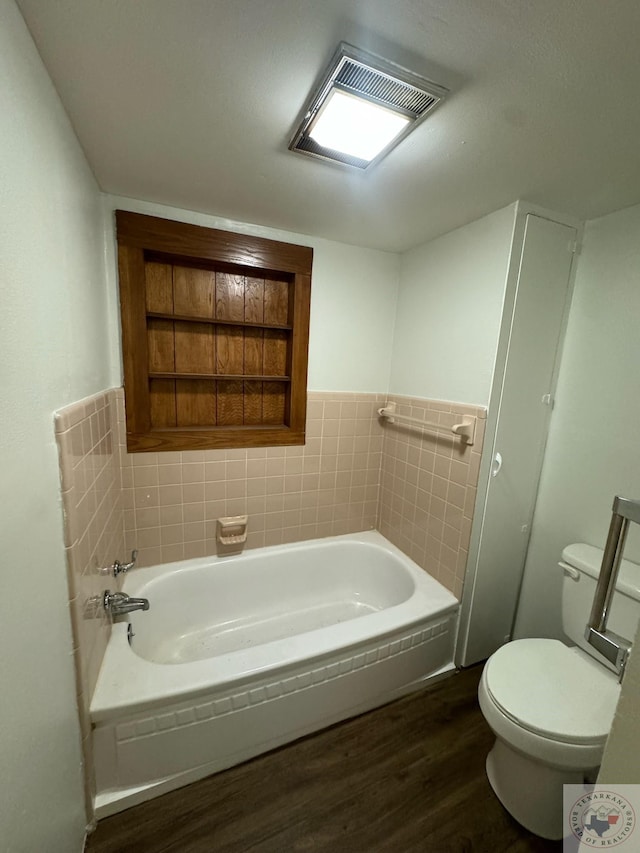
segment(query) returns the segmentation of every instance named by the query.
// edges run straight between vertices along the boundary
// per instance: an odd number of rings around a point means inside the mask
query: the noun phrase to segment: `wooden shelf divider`
[[[153,372],[149,372],[149,378],[153,379],[218,380],[229,381],[253,381],[276,382],[290,382],[292,377],[283,375],[265,375],[243,374],[211,374],[199,373]]]
[[[292,326],[288,324],[261,323],[248,321],[236,320],[216,319],[208,317],[189,316],[158,312],[145,312],[148,318],[181,322],[189,322],[213,325],[229,326],[262,329],[270,329],[282,331],[292,331]]]

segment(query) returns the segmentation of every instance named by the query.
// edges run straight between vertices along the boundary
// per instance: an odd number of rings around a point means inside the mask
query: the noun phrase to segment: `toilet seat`
[[[508,643],[495,652],[486,664],[483,681],[490,699],[500,711],[522,729],[549,740],[566,744],[603,746],[610,729],[618,698],[620,687],[615,676],[576,648],[569,648],[558,640],[540,639],[525,639]]]

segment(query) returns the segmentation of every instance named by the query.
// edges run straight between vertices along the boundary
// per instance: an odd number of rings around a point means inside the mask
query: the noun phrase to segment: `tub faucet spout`
[[[103,604],[104,608],[110,615],[115,616],[132,612],[138,610],[149,610],[149,601],[145,598],[136,598],[122,592],[112,592],[105,590],[103,598]]]

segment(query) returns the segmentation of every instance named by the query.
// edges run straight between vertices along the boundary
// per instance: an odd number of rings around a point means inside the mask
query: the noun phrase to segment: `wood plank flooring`
[[[100,822],[87,844],[87,853],[273,853],[335,851],[349,853],[518,853],[561,850],[561,843],[546,842],[531,835],[510,818],[493,795],[485,775],[484,760],[494,740],[479,710],[476,695],[481,666],[456,674],[420,692],[306,738]]]

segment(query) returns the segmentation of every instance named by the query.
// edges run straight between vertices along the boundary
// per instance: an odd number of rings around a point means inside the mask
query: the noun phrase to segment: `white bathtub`
[[[320,728],[394,699],[453,668],[452,660],[458,601],[376,531],[250,551],[241,556],[199,559],[135,570],[126,577],[124,590],[131,595],[149,598],[151,610],[128,615],[135,636],[129,645],[126,620],[114,625],[91,705],[97,789],[96,814],[103,817],[237,763]]]

